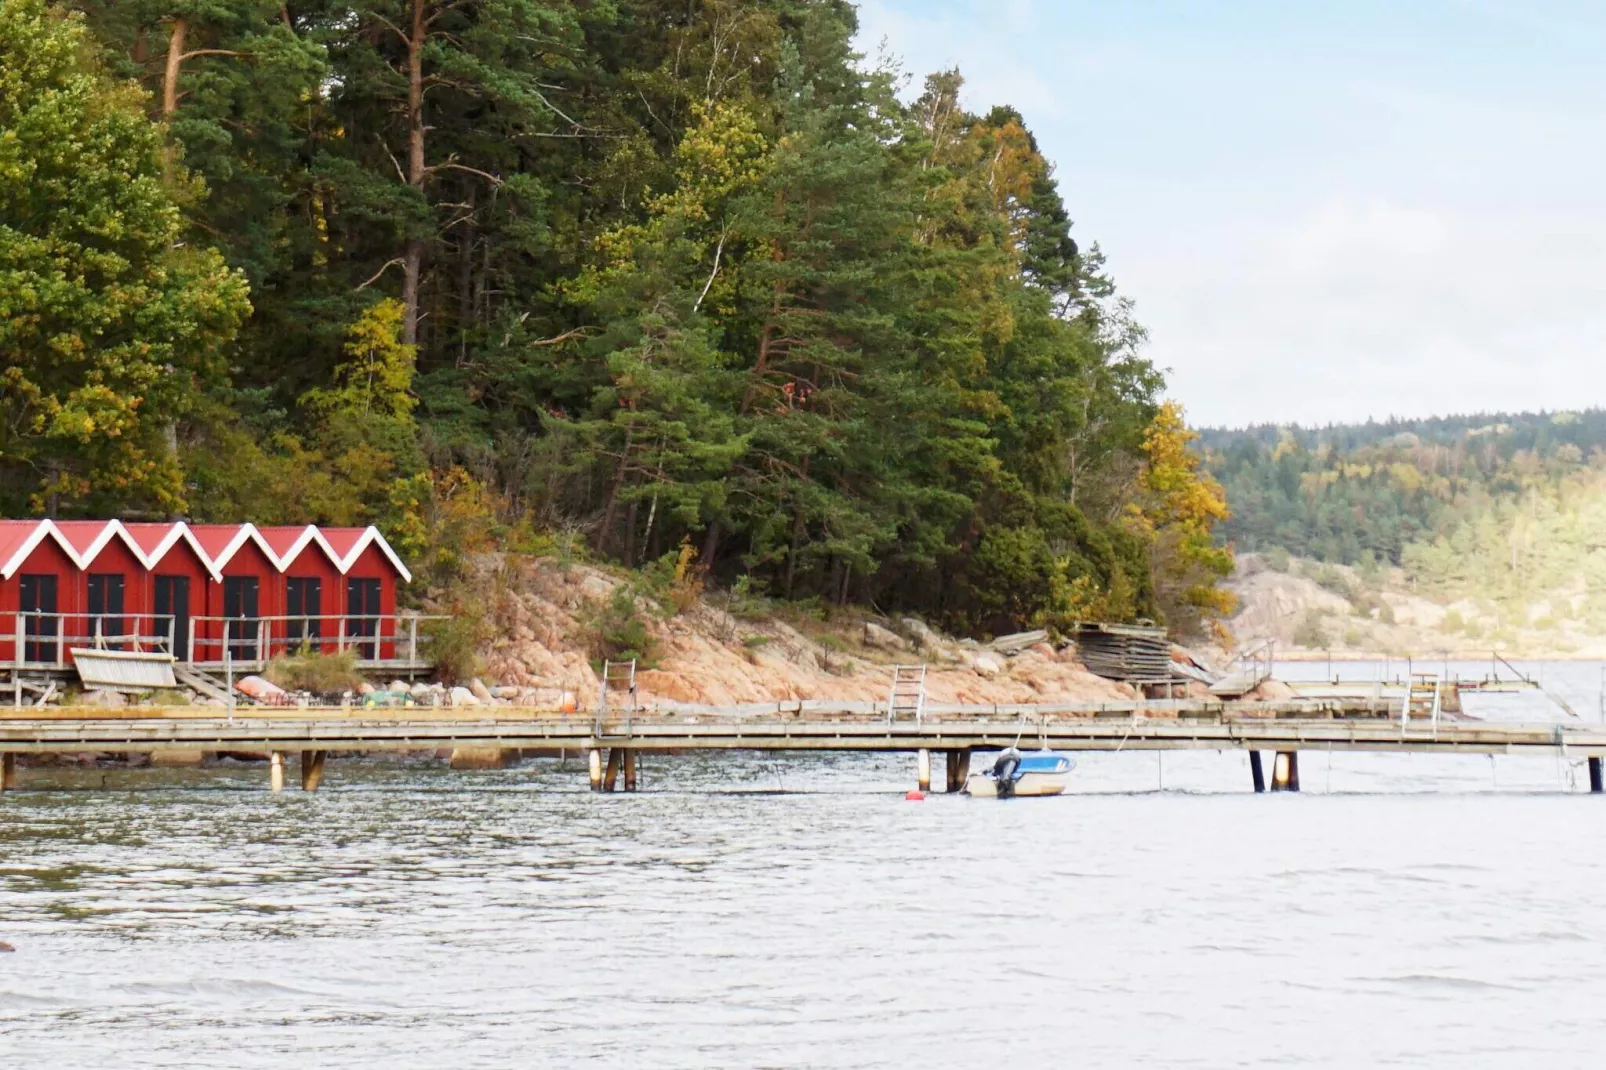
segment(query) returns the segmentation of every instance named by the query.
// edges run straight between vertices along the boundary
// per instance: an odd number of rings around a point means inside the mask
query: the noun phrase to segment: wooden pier
[[[1270,789],[1297,791],[1299,752],[1546,754],[1587,758],[1594,792],[1602,791],[1600,760],[1606,753],[1606,725],[1579,722],[1509,723],[1448,719],[1412,721],[1343,703],[1306,701],[1274,703],[1137,702],[1119,706],[927,707],[920,719],[898,720],[871,704],[786,703],[730,708],[682,708],[671,711],[624,710],[597,715],[502,707],[487,710],[322,708],[248,708],[229,716],[217,708],[35,709],[0,713],[0,791],[16,785],[15,756],[54,753],[142,753],[253,752],[270,754],[270,784],[282,787],[286,755],[301,755],[302,787],[314,791],[324,776],[324,755],[337,752],[451,752],[496,756],[522,752],[587,755],[592,788],[611,791],[622,777],[627,790],[635,790],[638,754],[736,750],[915,753],[920,783],[930,781],[931,751],[945,752],[947,790],[962,788],[971,752],[1017,747],[1071,751],[1246,750],[1252,755],[1253,790],[1265,790],[1260,752],[1273,753]],[[469,759],[465,766],[497,765]]]

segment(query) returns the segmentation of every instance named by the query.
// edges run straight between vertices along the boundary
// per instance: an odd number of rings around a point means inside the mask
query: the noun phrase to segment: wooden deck
[[[1153,703],[1119,707],[931,707],[922,721],[889,723],[884,712],[802,705],[616,713],[599,723],[593,715],[501,708],[488,711],[418,708],[241,708],[230,718],[214,707],[0,710],[0,753],[139,752],[161,749],[390,752],[453,748],[675,751],[716,750],[892,752],[986,750],[1012,746],[1082,751],[1214,749],[1505,754],[1561,753],[1582,757],[1606,756],[1606,725],[1579,722],[1501,723],[1467,720],[1413,723],[1296,703],[1214,704]]]

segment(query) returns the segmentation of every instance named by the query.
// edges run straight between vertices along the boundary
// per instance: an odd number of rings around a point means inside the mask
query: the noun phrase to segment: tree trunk
[[[794,511],[794,520],[789,548],[785,585],[786,597],[790,600],[794,595],[794,588],[799,544],[806,531],[802,511],[799,509]]]
[[[720,522],[716,519],[710,523],[705,536],[700,556],[702,567],[711,571],[713,567],[714,558],[720,542],[721,530]]]
[[[463,220],[459,247],[458,312],[457,330],[459,339],[459,368],[467,363],[467,343],[473,318],[473,258],[475,244],[473,214],[476,198],[472,189],[467,197],[469,217]]]
[[[635,563],[636,541],[636,529],[639,512],[639,499],[631,502],[626,511],[626,538],[623,557],[625,567],[633,567]]]
[[[164,72],[162,103],[162,118],[164,122],[170,122],[178,107],[178,84],[182,69],[189,25],[186,18],[180,16],[174,18],[171,26]],[[178,450],[176,423],[169,421],[162,428],[164,446],[167,454],[177,464]],[[171,132],[169,131],[162,150],[164,171],[171,178],[175,157]],[[141,36],[141,51],[144,44]]]
[[[407,56],[408,96],[407,101],[408,149],[407,181],[412,188],[422,191],[427,173],[425,158],[425,129],[423,115],[423,54],[427,38],[426,0],[413,0],[411,33],[408,39]],[[416,346],[418,338],[420,280],[425,243],[421,237],[413,236],[407,240],[403,261],[404,274],[402,299],[404,307],[403,342]]]
[[[187,19],[181,16],[173,19],[170,32],[164,75],[162,103],[162,115],[164,120],[169,120],[176,111],[178,102],[178,83],[183,63],[185,46],[189,27]]]
[[[611,540],[619,494],[624,484],[629,468],[630,453],[633,443],[633,428],[627,428],[625,439],[616,474],[608,493],[599,539],[599,549],[606,552]]]

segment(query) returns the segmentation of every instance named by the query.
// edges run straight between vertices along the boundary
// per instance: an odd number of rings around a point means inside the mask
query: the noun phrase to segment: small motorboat
[[[990,770],[972,774],[967,778],[966,791],[973,796],[1005,798],[1011,797],[1052,796],[1062,793],[1075,764],[1071,758],[1047,750],[1023,754],[1012,748],[1001,753]]]

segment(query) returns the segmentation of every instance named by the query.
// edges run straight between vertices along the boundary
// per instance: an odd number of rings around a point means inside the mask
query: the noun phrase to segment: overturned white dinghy
[[[137,692],[150,690],[175,688],[174,658],[167,653],[72,648],[70,652],[77,672],[86,687],[100,689]]]
[[[966,791],[974,797],[998,798],[1054,796],[1062,793],[1075,766],[1074,761],[1067,756],[1046,750],[1023,755],[1012,748],[1001,753],[990,770],[971,774],[967,780]]]

